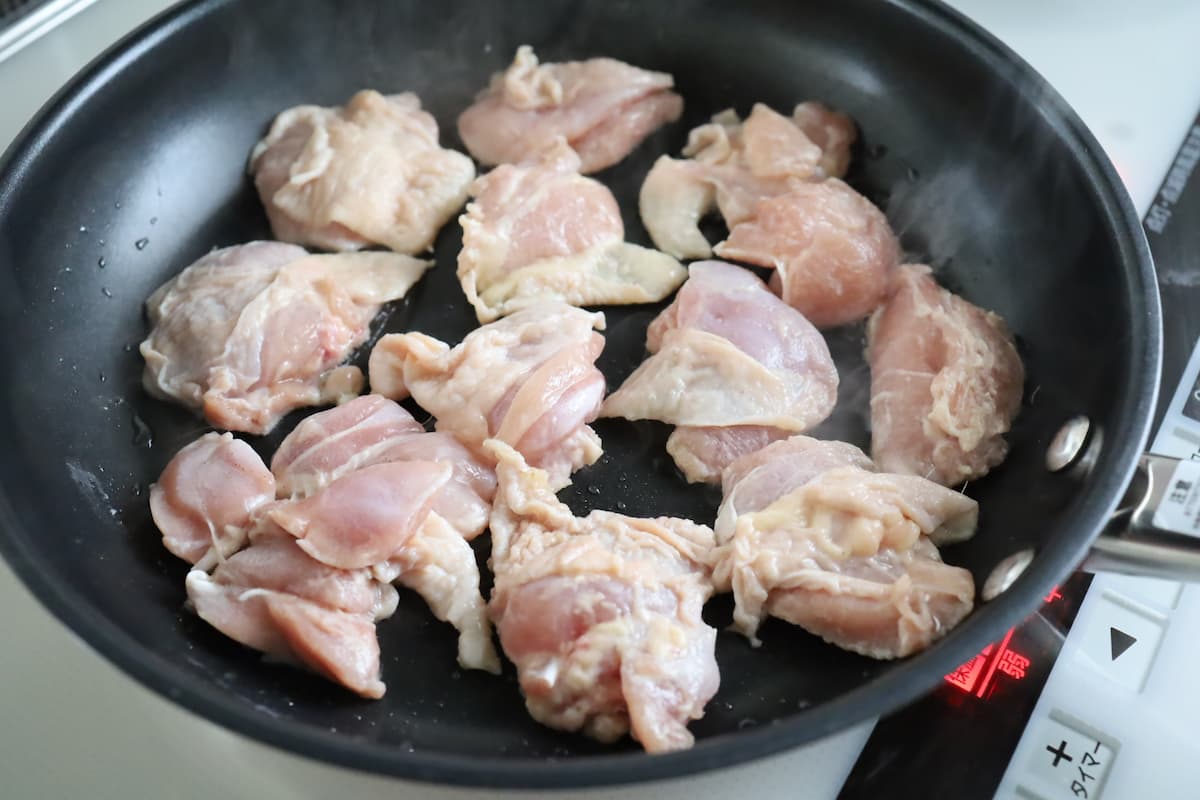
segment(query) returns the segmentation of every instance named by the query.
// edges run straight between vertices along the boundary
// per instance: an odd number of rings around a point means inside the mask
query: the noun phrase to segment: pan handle
[[[1134,477],[1119,506],[1093,544],[1080,568],[1090,572],[1103,571],[1200,583],[1200,461],[1184,460],[1153,454],[1146,454],[1141,457]]]

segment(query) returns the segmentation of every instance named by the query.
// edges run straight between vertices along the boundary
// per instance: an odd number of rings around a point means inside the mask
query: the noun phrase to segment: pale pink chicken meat
[[[667,296],[686,278],[686,271],[676,260],[657,251],[626,243],[619,208],[610,190],[598,181],[579,175],[580,158],[560,137],[528,162],[502,165],[476,180],[470,189],[474,199],[460,219],[463,229],[463,247],[458,258],[458,276],[481,324],[546,300],[559,300],[577,306],[658,302]]]
[[[738,515],[758,511],[824,472],[841,467],[855,467],[866,470],[875,470],[874,463],[859,447],[841,441],[821,440],[801,435],[797,435],[740,457],[728,465],[722,473],[723,500],[718,512],[715,529],[727,539],[731,534]]]
[[[660,126],[678,119],[683,109],[683,99],[671,91],[674,79],[668,74],[640,69],[608,57],[560,63],[540,64],[531,47],[522,45],[508,69],[493,76],[489,86],[458,118],[458,131],[469,152],[484,165],[521,162],[530,159],[560,136],[581,157],[583,173],[593,173],[619,162]]]
[[[413,254],[429,249],[441,227],[462,207],[475,172],[470,157],[439,146],[437,123],[412,92],[388,97],[366,89],[355,94],[344,106],[328,108],[304,104],[278,114],[266,137],[255,146],[249,166],[276,239],[329,250],[355,250],[378,244],[400,253]]]
[[[385,461],[378,457],[380,446],[411,435],[425,433],[425,428],[403,407],[379,395],[370,394],[360,396],[335,407],[311,415],[302,420],[282,441],[272,457],[271,470],[275,477],[281,497],[311,494],[336,478],[359,467]]]
[[[604,347],[604,337],[594,331],[604,327],[604,316],[555,302],[534,305],[471,332],[456,348],[421,333],[391,334],[381,338],[370,355],[369,372],[373,391],[396,400],[410,395],[437,419],[436,430],[452,434],[479,455],[489,458],[481,448],[485,439],[496,438],[515,447],[532,464],[547,471],[556,489],[568,484],[572,471],[595,462],[603,452],[599,438],[587,424],[596,418],[605,392],[605,379],[594,363]]]
[[[385,302],[402,298],[432,263],[383,252],[310,255],[298,246],[271,242],[254,242],[211,252],[158,288],[146,302],[152,330],[139,347],[146,364],[142,383],[152,395],[177,401],[199,412],[215,427],[258,434],[268,433],[283,415],[297,408],[342,400],[360,393],[363,379],[358,367],[338,367],[368,336],[370,324]]]
[[[785,194],[758,201],[751,217],[731,227],[729,237],[714,248],[720,256],[777,270],[770,284],[788,304],[802,312],[819,329],[856,322],[870,314],[887,296],[890,278],[900,259],[899,245],[883,213],[858,192],[836,178],[816,183],[796,184]]]
[[[406,460],[366,464],[343,473],[307,496],[279,501],[262,512],[264,518],[279,529],[295,537],[302,551],[324,564],[346,570],[367,569],[380,581],[397,581],[420,594],[437,617],[452,624],[459,632],[458,655],[461,666],[497,672],[500,664],[491,643],[491,632],[479,587],[480,579],[475,556],[463,533],[435,510],[442,491],[453,482],[454,469],[449,462]],[[452,520],[459,511],[448,510]]]
[[[690,426],[677,426],[667,439],[666,449],[689,483],[716,483],[720,481],[722,470],[741,456],[757,451],[771,443],[794,435],[793,431],[768,426],[735,425],[727,427],[711,426],[704,427]]]
[[[712,248],[699,227],[700,220],[716,208],[730,228],[752,217],[758,200],[788,192],[794,184],[844,176],[849,163],[850,149],[857,135],[851,119],[816,102],[797,104],[790,119],[759,102],[743,122],[731,108],[714,116],[710,122],[691,131],[681,160],[662,155],[645,178],[639,196],[640,215],[657,248],[678,258],[709,258]]]
[[[668,450],[689,481],[719,482],[721,471],[733,460],[778,439],[811,428],[829,416],[836,402],[838,374],[823,337],[802,315],[776,298],[756,276],[744,269],[720,262],[698,262],[689,266],[689,277],[674,301],[648,327],[647,348],[652,354],[604,403],[602,415],[632,419],[653,419],[679,426],[668,441]]]
[[[951,487],[982,476],[1004,459],[1008,449],[1004,437],[1020,408],[1025,372],[1007,324],[995,313],[984,310],[938,286],[926,265],[904,265],[897,270],[892,294],[868,325],[868,359],[871,370],[872,455],[880,467],[890,471],[918,475]]]
[[[528,468],[518,452],[494,439],[488,444],[498,461],[499,488],[492,519],[494,588],[489,606],[505,652],[515,664],[528,710],[537,721],[561,730],[579,731],[605,742],[628,733],[651,753],[688,748],[695,741],[686,724],[699,717],[720,684],[714,652],[716,631],[701,620],[702,606],[711,593],[707,564],[714,541],[711,528],[672,518],[638,519],[599,510],[578,519],[554,495],[545,472]]]
[[[297,539],[302,550],[323,563],[345,569],[367,568],[385,562],[419,530],[430,510],[437,493],[450,480],[451,466],[436,462],[407,461],[375,464],[344,474],[310,496],[277,503],[264,511],[266,517]]]
[[[495,472],[450,434],[426,431],[402,406],[380,395],[363,396],[305,418],[281,443],[271,462],[280,497],[307,496],[349,472],[374,464],[408,461],[448,463],[452,470],[450,479],[437,492],[431,508],[469,541],[485,529],[496,485]]]
[[[226,434],[209,433],[182,449],[174,456],[150,491],[150,507],[153,520],[163,536],[164,545],[173,554],[201,569],[207,569],[237,551],[244,545],[253,523],[253,513],[275,497],[275,480],[258,455],[249,445]]]
[[[345,570],[324,565],[304,553],[293,538],[267,526],[257,531],[251,545],[218,564],[212,574],[193,568],[185,580],[188,597],[198,615],[230,638],[279,660],[307,667],[365,697],[381,698],[386,690],[380,676],[380,652],[374,623],[391,615],[397,607],[396,589],[374,578],[367,569]]]
[[[773,444],[732,464],[725,472],[724,499],[717,518],[713,581],[717,591],[733,590],[735,601],[734,626],[757,644],[756,632],[766,616],[774,616],[800,626],[840,647],[878,659],[902,658],[926,647],[958,624],[973,608],[975,588],[970,572],[943,563],[936,545],[964,540],[974,534],[979,506],[970,498],[919,477],[878,472],[866,455],[851,445],[799,436]]]

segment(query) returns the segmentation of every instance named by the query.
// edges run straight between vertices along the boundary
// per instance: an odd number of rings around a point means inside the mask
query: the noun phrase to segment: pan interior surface
[[[317,758],[397,776],[452,783],[541,786],[624,782],[692,773],[796,746],[897,706],[919,695],[1034,608],[1046,588],[1073,568],[1121,490],[1144,441],[1157,383],[1159,326],[1152,267],[1134,214],[1099,148],[1056,94],[1006,50],[947,10],[924,3],[673,0],[669,2],[323,2],[200,0],[162,17],[93,65],[27,129],[0,168],[0,314],[9,379],[0,395],[5,457],[0,462],[0,549],[45,604],[107,657],[159,692],[234,729]],[[728,631],[718,637],[721,690],[696,724],[694,750],[648,758],[630,740],[608,746],[539,726],[526,714],[511,665],[501,678],[456,668],[454,633],[407,592],[395,617],[379,625],[387,697],[370,703],[297,670],[267,665],[183,609],[185,565],[165,552],[148,512],[147,491],[173,453],[206,430],[198,418],[144,394],[137,345],[147,332],[141,304],[153,289],[210,249],[271,236],[265,216],[245,171],[247,156],[276,113],[296,104],[338,105],[360,88],[416,92],[441,125],[443,144],[461,149],[453,120],[521,44],[531,44],[544,62],[604,55],[672,74],[687,106],[682,120],[655,133],[624,162],[598,175],[620,200],[630,242],[651,244],[637,216],[637,187],[658,155],[679,153],[689,129],[728,106],[745,115],[755,101],[786,111],[802,100],[817,99],[851,114],[861,129],[849,182],[885,210],[910,259],[930,263],[943,284],[1004,317],[1017,335],[1029,378],[1006,464],[967,490],[982,504],[977,538],[943,551],[948,562],[971,568],[979,585],[999,560],[1026,546],[1039,554],[1017,585],[926,652],[900,662],[878,662],[841,651],[792,626],[769,622],[758,650]],[[720,495],[683,483],[663,449],[666,427],[607,420],[597,425],[608,452],[562,495],[579,514],[598,507],[636,515],[674,514],[710,524]],[[436,240],[437,266],[381,324],[388,331],[419,330],[456,342],[476,325],[453,274],[461,231],[451,222]],[[860,327],[830,336],[843,381],[838,411],[817,433],[867,445],[867,376]],[[608,309],[607,349],[599,362],[613,389],[642,359],[645,326],[661,306]],[[1082,412],[1105,437],[1090,473],[1050,476],[1043,468],[1044,449],[1062,422]],[[730,622],[729,598],[717,598],[705,615],[719,629]],[[268,455],[300,414],[254,446]]]

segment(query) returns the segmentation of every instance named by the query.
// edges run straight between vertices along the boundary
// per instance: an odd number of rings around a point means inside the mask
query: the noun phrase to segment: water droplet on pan
[[[132,417],[132,423],[134,430],[133,442],[135,446],[141,446],[150,447],[153,443],[153,431],[145,421],[140,416],[135,413]]]

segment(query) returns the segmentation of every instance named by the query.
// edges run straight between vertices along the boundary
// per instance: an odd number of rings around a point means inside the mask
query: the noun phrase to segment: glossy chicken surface
[[[487,445],[498,462],[499,489],[491,523],[495,585],[489,605],[506,655],[516,664],[527,707],[534,718],[550,727],[581,732],[605,742],[628,733],[650,753],[689,748],[694,741],[686,723],[703,715],[704,706],[718,689],[719,676],[714,654],[716,631],[701,619],[702,606],[711,593],[708,561],[713,543],[712,529],[676,518],[639,519],[600,510],[578,519],[554,496],[545,471],[527,468],[519,452],[493,439]]]
[[[844,175],[850,160],[850,147],[857,135],[851,119],[818,103],[808,102],[797,105],[790,119],[759,102],[744,121],[730,108],[690,132],[681,160],[662,155],[644,179],[639,196],[640,217],[658,248],[678,258],[710,258],[714,251],[698,226],[702,218],[717,209],[730,229],[754,215],[757,201],[786,193],[795,185]]]
[[[387,97],[369,89],[354,94],[344,106],[330,108],[306,105],[285,110],[276,117],[266,137],[255,145],[249,167],[276,239],[328,250],[347,251],[379,244],[399,253],[416,254],[429,249],[442,226],[462,207],[475,172],[471,158],[440,146],[437,120],[422,109],[419,98],[411,92]]]
[[[171,553],[201,569],[207,569],[243,547],[253,525],[254,512],[275,498],[276,486],[274,478],[255,451],[246,443],[228,434],[214,433],[207,434],[182,449],[174,456],[150,491],[150,507],[153,520],[163,536],[164,545]]]
[[[783,300],[804,314],[818,329],[857,322],[871,313],[886,298],[891,277],[900,257],[899,245],[883,213],[860,194],[838,179],[831,179],[817,183],[797,184],[781,195],[758,201],[749,217],[731,227],[729,237],[714,248],[719,256],[777,270],[770,284]]]
[[[559,303],[541,303],[474,330],[455,348],[421,333],[384,335],[371,353],[369,368],[371,385],[376,392],[397,400],[410,395],[437,419],[437,431],[450,433],[481,456],[485,439],[496,438],[515,447],[533,465],[547,471],[556,489],[568,484],[572,471],[595,462],[602,453],[600,439],[587,423],[596,419],[605,390],[605,379],[594,363],[604,347],[604,338],[595,330],[604,328],[604,316]]]
[[[145,303],[152,330],[139,347],[146,364],[142,383],[151,394],[178,402],[201,413],[215,427],[257,434],[267,434],[283,415],[298,408],[348,399],[362,391],[362,376],[357,367],[338,367],[367,338],[370,324],[385,303],[403,297],[431,264],[403,255],[379,252],[312,255],[294,245],[271,242],[254,242],[213,251],[158,288]]]
[[[721,262],[697,262],[688,267],[690,276],[673,303],[649,325],[646,343],[651,355],[605,402],[602,414],[630,419],[654,419],[678,426],[667,447],[690,481],[717,481],[724,466],[737,457],[784,436],[809,429],[830,415],[836,400],[838,376],[826,343],[818,331],[799,313],[771,294],[761,280],[747,270]]]
[[[882,469],[921,476],[950,487],[982,476],[1004,459],[1009,449],[1004,438],[1020,408],[1025,371],[1008,327],[996,313],[985,311],[937,285],[928,266],[906,265],[900,267],[889,300],[872,318],[868,328],[868,358],[871,368],[872,455]]]
[[[380,652],[374,624],[394,613],[398,602],[395,588],[374,578],[367,569],[347,570],[326,565],[306,554],[292,537],[267,526],[255,535],[252,545],[219,563],[211,575],[197,568],[188,573],[185,583],[189,600],[198,615],[230,638],[279,660],[305,666],[367,698],[381,698],[386,690],[380,676]]]
[[[508,69],[492,77],[489,87],[458,118],[458,131],[469,152],[484,165],[521,162],[530,159],[560,136],[580,156],[583,173],[593,173],[619,162],[656,129],[680,116],[684,104],[680,96],[671,91],[674,83],[671,75],[641,69],[610,58],[594,58],[583,61],[541,64],[529,45],[521,46]]]
[[[393,403],[373,395],[352,402],[360,407],[327,411],[319,426],[330,434],[323,449],[318,442],[289,463],[273,464],[285,485],[296,483],[297,463],[323,461],[329,469],[319,487],[305,495],[281,500],[263,512],[274,525],[297,538],[299,547],[321,563],[346,569],[369,569],[378,580],[399,583],[419,593],[438,619],[449,622],[459,631],[458,663],[467,668],[495,671],[499,668],[481,595],[479,569],[468,539],[478,535],[486,524],[495,477],[446,435],[411,431],[391,440],[383,436],[352,455],[342,435],[362,442],[369,433],[349,422],[372,406],[376,422]],[[307,432],[297,428],[301,440],[311,440],[314,424]],[[333,464],[338,455],[351,455],[350,461]],[[296,452],[284,441],[279,453]],[[376,425],[377,434],[388,428]]]
[[[365,395],[334,408],[311,415],[300,423],[283,441],[271,461],[280,497],[307,496],[340,477],[360,468],[382,463],[412,461],[446,464],[451,467],[450,479],[438,489],[431,508],[469,541],[486,528],[496,484],[494,471],[448,433],[428,432],[400,405],[379,395]]]
[[[515,165],[503,164],[475,181],[471,189],[474,200],[460,219],[463,229],[463,248],[458,258],[458,275],[481,324],[540,302],[558,300],[577,306],[659,302],[676,289],[686,276],[686,270],[670,256],[625,242],[620,211],[610,190],[598,181],[580,175],[581,161],[561,137],[530,161]]]
[[[276,657],[303,664],[367,696],[379,696],[378,657],[373,621],[362,620],[359,605],[338,606],[336,590],[347,582],[377,586],[384,597],[396,596],[388,584],[398,583],[419,593],[437,618],[451,623],[459,632],[459,663],[466,668],[499,671],[481,591],[479,570],[468,540],[486,528],[496,476],[449,435],[425,432],[400,406],[374,394],[307,418],[284,440],[274,459],[275,476],[245,443],[212,432],[180,451],[152,489],[151,509],[169,550],[197,565],[187,579],[188,594],[200,615],[232,638]],[[313,580],[333,593],[310,597]]]
[[[767,615],[796,624],[842,648],[880,659],[904,657],[924,648],[953,628],[973,608],[975,588],[970,572],[943,563],[936,545],[964,540],[974,534],[979,506],[970,498],[919,477],[879,472],[862,451],[849,445],[799,436],[773,444],[733,464],[725,471],[724,501],[717,517],[714,583],[718,591],[732,590],[735,598],[734,626],[757,644],[756,632]]]

